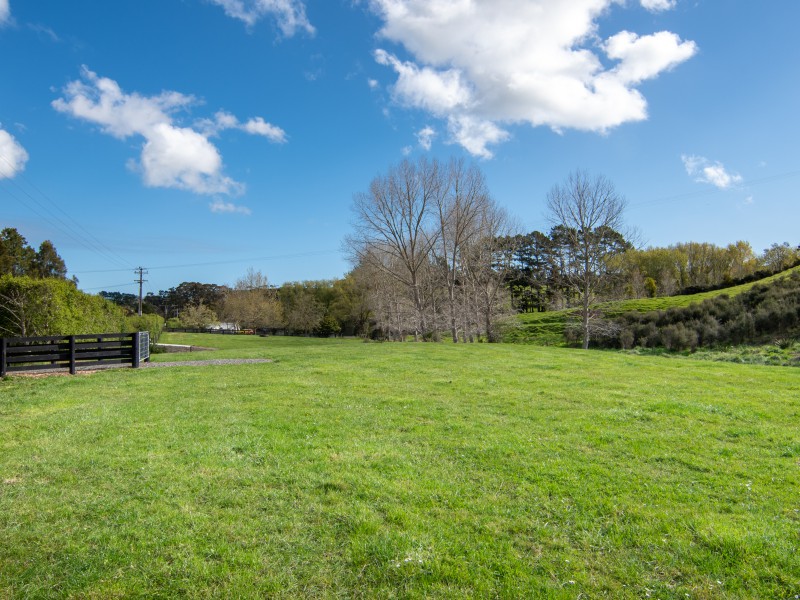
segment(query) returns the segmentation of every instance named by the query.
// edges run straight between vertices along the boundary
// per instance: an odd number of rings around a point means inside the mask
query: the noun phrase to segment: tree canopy
[[[38,251],[31,247],[25,238],[14,228],[9,227],[0,231],[0,275],[25,276],[39,279],[48,278],[66,279],[67,269],[63,260],[59,255],[51,241],[45,240],[40,245]]]

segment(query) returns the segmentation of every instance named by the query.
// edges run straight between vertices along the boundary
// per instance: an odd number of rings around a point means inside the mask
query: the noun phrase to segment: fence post
[[[6,364],[7,356],[7,343],[6,338],[0,338],[0,377],[5,377],[7,373],[7,362]]]
[[[132,333],[133,339],[133,345],[132,368],[140,368],[140,336],[139,332]]]
[[[73,336],[69,336],[69,371],[71,375],[76,375],[76,343],[74,334]]]

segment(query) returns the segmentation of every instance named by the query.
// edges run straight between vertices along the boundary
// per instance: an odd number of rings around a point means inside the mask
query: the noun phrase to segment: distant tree
[[[199,305],[186,308],[180,315],[180,320],[184,327],[195,328],[203,329],[217,322],[218,318],[215,312],[201,302]]]
[[[471,310],[465,312],[474,312],[475,316],[476,333],[482,330],[489,342],[499,342],[499,333],[496,326],[497,318],[508,313],[511,307],[507,297],[507,289],[504,283],[511,268],[514,250],[512,245],[515,238],[511,234],[514,227],[506,211],[488,198],[480,206],[475,225],[475,234],[465,246],[463,253],[463,276]]]
[[[355,233],[347,239],[347,244],[356,264],[367,264],[395,279],[407,289],[414,311],[413,333],[417,340],[428,329],[424,277],[430,266],[430,252],[438,237],[436,228],[430,226],[429,218],[439,196],[445,189],[441,168],[438,162],[421,159],[415,163],[405,160],[389,170],[388,174],[374,178],[367,192],[356,194],[353,205]]]
[[[157,294],[149,294],[144,298],[145,308],[149,305],[166,318],[173,317],[190,307],[197,306],[202,303],[218,314],[221,312],[223,303],[229,290],[227,286],[194,282],[183,282],[177,286],[166,290],[162,290]]]
[[[726,250],[728,258],[728,269],[727,278],[734,280],[743,278],[751,275],[759,269],[758,260],[751,246],[748,242],[740,240],[727,246]]]
[[[443,266],[440,270],[446,292],[447,318],[452,341],[458,342],[461,279],[463,279],[465,258],[472,245],[482,242],[487,232],[481,231],[482,219],[492,203],[483,173],[475,166],[467,167],[462,160],[451,160],[447,167],[437,188],[438,193],[432,194],[436,226],[436,243],[431,246],[434,261]]]
[[[319,327],[328,312],[324,300],[328,296],[327,292],[332,286],[328,287],[329,282],[319,282],[309,281],[307,282],[293,282],[285,283],[278,291],[281,305],[283,309],[285,325],[292,332],[304,334],[309,334]]]
[[[31,276],[39,278],[51,278],[66,279],[67,269],[63,260],[59,255],[53,245],[48,239],[41,243],[38,251],[33,258],[30,271]]]
[[[225,297],[221,313],[224,318],[246,328],[259,329],[273,329],[283,326],[283,319],[282,308],[277,298],[276,290],[270,287],[266,276],[259,271],[254,271],[251,267],[246,275],[238,280],[233,290],[229,290]]]
[[[369,331],[369,325],[371,314],[369,303],[368,286],[362,271],[355,269],[349,273],[342,279],[333,282],[334,296],[329,308],[330,314],[338,320],[344,335],[367,335]]]
[[[588,349],[591,333],[592,304],[595,300],[598,292],[605,283],[608,272],[608,257],[627,248],[620,248],[619,231],[623,224],[622,218],[626,202],[609,180],[601,176],[592,177],[584,171],[575,171],[561,184],[553,187],[547,197],[548,216],[554,225],[561,226],[569,246],[569,255],[564,262],[566,280],[579,297],[583,348]]]
[[[131,313],[136,312],[138,308],[138,295],[131,293],[115,292],[101,291],[98,295],[111,302],[126,309]],[[148,307],[148,302],[144,302],[143,307]]]
[[[29,246],[26,239],[14,228],[5,228],[0,233],[0,275],[27,276],[32,276],[33,265],[36,254],[34,250]]]
[[[773,272],[778,272],[790,267],[800,259],[800,249],[796,249],[787,242],[781,244],[775,243],[765,250],[760,260],[767,268]]]

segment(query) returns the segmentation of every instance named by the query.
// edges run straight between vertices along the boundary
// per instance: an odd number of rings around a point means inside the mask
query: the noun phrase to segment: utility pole
[[[138,316],[142,316],[142,287],[143,283],[147,281],[143,279],[143,275],[149,273],[141,266],[134,270],[134,273],[138,274],[138,279],[134,282],[139,284],[138,310]]]

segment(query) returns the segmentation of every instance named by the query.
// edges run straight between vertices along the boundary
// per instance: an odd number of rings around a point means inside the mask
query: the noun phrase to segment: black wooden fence
[[[0,377],[12,372],[61,369],[68,368],[71,374],[75,374],[78,367],[89,367],[119,364],[129,364],[135,368],[140,366],[141,362],[149,359],[149,332],[98,334],[63,336],[0,338]]]

